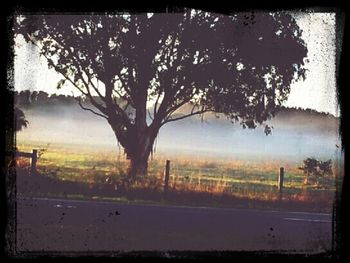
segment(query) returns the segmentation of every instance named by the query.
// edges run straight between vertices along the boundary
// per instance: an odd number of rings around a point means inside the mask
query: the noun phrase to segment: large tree
[[[147,174],[147,163],[156,137],[161,127],[167,123],[207,112],[224,113],[230,120],[239,122],[243,127],[254,128],[273,116],[277,108],[288,97],[291,82],[305,76],[304,60],[308,51],[301,37],[301,31],[291,15],[284,13],[239,13],[228,16],[196,10],[186,10],[182,13],[133,14],[129,13],[98,15],[32,15],[18,16],[14,34],[24,36],[25,40],[38,46],[42,55],[46,58],[49,66],[61,74],[64,78],[58,84],[58,89],[67,81],[80,91],[85,100],[89,100],[90,108],[79,102],[82,107],[106,119],[130,161],[129,174],[133,178]],[[185,105],[192,106],[186,114],[178,115],[178,110]],[[270,131],[266,125],[266,132]]]

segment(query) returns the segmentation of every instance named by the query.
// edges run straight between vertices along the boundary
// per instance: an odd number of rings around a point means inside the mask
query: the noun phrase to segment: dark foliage
[[[303,171],[305,175],[305,183],[309,183],[310,180],[315,181],[319,184],[320,179],[324,178],[333,174],[332,169],[332,162],[331,160],[325,161],[320,161],[314,158],[308,158],[303,161],[303,166],[298,168]]]
[[[15,127],[15,131],[20,131],[24,128],[27,128],[29,122],[26,120],[24,112],[19,108],[15,106],[14,111]]]

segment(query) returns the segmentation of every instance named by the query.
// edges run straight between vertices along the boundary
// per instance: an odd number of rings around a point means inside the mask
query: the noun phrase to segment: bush
[[[305,175],[304,185],[305,184],[315,183],[317,185],[323,185],[327,183],[328,182],[328,178],[333,175],[332,170],[332,162],[331,160],[325,161],[320,161],[314,158],[308,158],[303,161],[303,166],[299,167],[299,169],[303,171]]]

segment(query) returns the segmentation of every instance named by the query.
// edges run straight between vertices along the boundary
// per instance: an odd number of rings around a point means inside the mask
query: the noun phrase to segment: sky
[[[291,91],[288,99],[284,105],[290,107],[297,107],[314,109],[318,111],[330,113],[336,116],[340,116],[336,95],[335,61],[336,57],[335,43],[336,39],[335,28],[335,13],[311,13],[299,12],[293,14],[300,28],[303,30],[302,37],[306,43],[308,50],[308,62],[304,65],[307,70],[306,80],[296,82],[291,85]],[[15,90],[19,91],[24,89],[37,90],[42,90],[50,93],[65,94],[72,95],[73,87],[68,85],[64,86],[60,91],[56,89],[58,82],[63,78],[52,69],[48,69],[45,59],[39,56],[39,52],[35,46],[25,43],[24,39],[20,37],[16,39],[15,50],[16,57],[14,63],[14,82]],[[80,93],[74,92],[75,96]]]
[[[308,57],[309,63],[306,64],[307,73],[306,80],[295,83],[291,86],[291,92],[285,105],[292,107],[299,107],[315,109],[319,111],[328,112],[339,117],[339,112],[336,94],[336,52],[335,13],[300,13],[296,15],[296,19],[299,26],[303,31],[302,36],[306,43],[308,48]]]

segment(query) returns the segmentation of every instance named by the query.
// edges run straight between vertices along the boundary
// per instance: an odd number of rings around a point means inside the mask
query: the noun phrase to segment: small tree
[[[320,182],[320,180],[324,179],[329,176],[333,174],[332,171],[332,162],[330,158],[328,161],[318,161],[317,159],[313,158],[308,158],[303,161],[303,166],[302,166],[298,168],[303,171],[305,175],[304,185],[305,184],[309,184],[311,180],[312,181],[316,183],[318,185]]]
[[[29,122],[26,120],[24,112],[19,108],[17,107],[14,108],[15,127],[15,132],[20,131],[24,128],[27,128]]]

